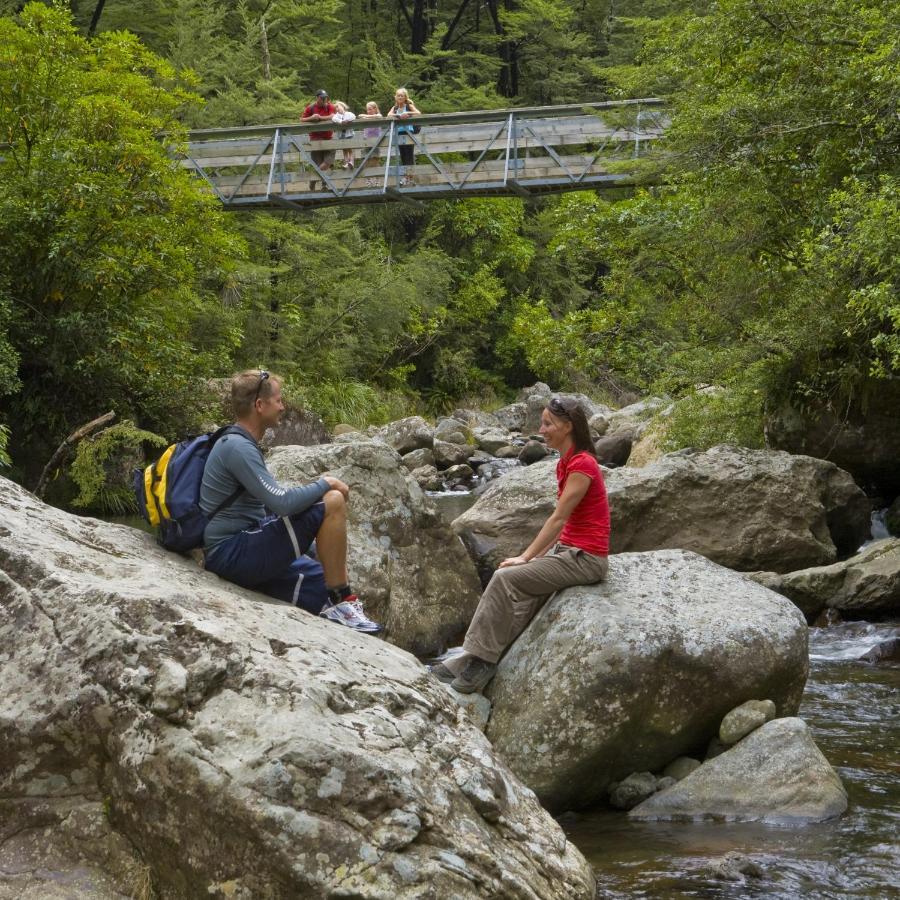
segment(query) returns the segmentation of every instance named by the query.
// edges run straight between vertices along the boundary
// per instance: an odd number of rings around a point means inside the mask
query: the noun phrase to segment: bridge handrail
[[[498,109],[415,115],[415,124],[422,126],[436,125],[498,122],[507,120],[511,114],[518,118],[545,118],[584,115],[597,111],[631,107],[663,107],[667,101],[659,98],[632,99],[537,107],[514,107]],[[201,142],[205,140],[220,140],[268,137],[275,129],[296,134],[327,130],[342,130],[346,127],[327,122],[303,123],[298,121],[288,123],[189,130],[188,142]],[[384,116],[379,118],[367,118],[358,122],[355,127],[387,127],[398,120]],[[9,143],[0,142],[0,150],[8,149]]]
[[[443,113],[422,114],[414,117],[415,124],[422,127],[438,125],[499,122],[507,120],[511,114],[518,118],[544,118],[585,115],[606,110],[631,107],[656,107],[665,105],[665,101],[659,98],[634,99],[536,107],[523,107]],[[296,134],[349,128],[387,127],[398,120],[384,116],[379,118],[367,118],[342,125],[324,121],[309,123],[294,122],[288,123],[191,130],[188,135],[189,142],[262,137],[270,136],[275,129]]]

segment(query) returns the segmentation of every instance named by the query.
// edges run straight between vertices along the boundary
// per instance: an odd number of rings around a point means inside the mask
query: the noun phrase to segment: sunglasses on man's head
[[[258,374],[259,381],[257,387],[255,394],[253,403],[255,404],[258,399],[259,399],[260,395],[261,388],[264,382],[269,379],[270,373],[264,370],[260,370]]]

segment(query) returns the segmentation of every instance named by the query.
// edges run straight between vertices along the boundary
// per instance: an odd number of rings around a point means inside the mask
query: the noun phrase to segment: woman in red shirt
[[[482,596],[464,640],[465,655],[451,662],[458,675],[443,663],[433,667],[432,672],[459,692],[468,693],[481,690],[493,676],[500,657],[554,592],[573,585],[594,583],[605,580],[608,569],[610,518],[605,486],[584,413],[576,401],[566,398],[552,398],[543,412],[540,430],[548,446],[559,451],[561,457],[557,465],[558,497],[556,507],[535,538],[521,554],[502,561]]]

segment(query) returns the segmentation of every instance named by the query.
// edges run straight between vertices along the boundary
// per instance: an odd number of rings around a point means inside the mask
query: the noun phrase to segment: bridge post
[[[276,128],[272,144],[272,153],[266,190],[266,198],[268,199],[271,195],[272,183],[277,159],[279,154],[280,144],[280,129]],[[283,179],[281,193],[284,193]]]
[[[382,193],[386,194],[388,190],[388,185],[391,162],[394,143],[396,120],[391,120],[388,137],[387,155],[385,159],[385,168]]]
[[[634,150],[634,158],[639,157],[640,147],[640,140],[641,124],[643,113],[643,111],[639,105],[636,116]]]
[[[514,137],[513,131],[514,129],[514,113],[511,112],[507,121],[507,135],[504,170],[504,185],[508,185],[509,175],[509,170],[510,154]]]

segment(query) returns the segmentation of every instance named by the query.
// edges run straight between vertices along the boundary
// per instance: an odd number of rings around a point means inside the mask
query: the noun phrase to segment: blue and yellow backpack
[[[211,432],[190,438],[169,446],[157,461],[143,469],[134,469],[133,486],[140,511],[149,524],[157,529],[157,540],[163,547],[176,552],[184,552],[202,546],[205,527],[209,521],[235,501],[245,489],[240,487],[207,516],[200,510],[199,500],[204,468],[210,452],[218,439],[229,432],[239,432],[235,426],[228,425]]]

